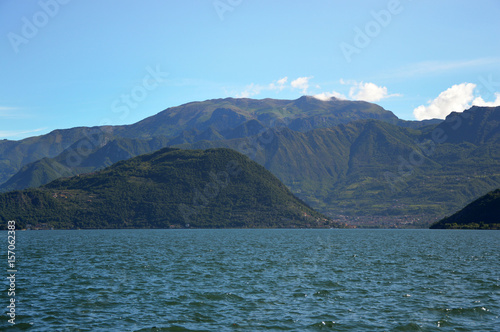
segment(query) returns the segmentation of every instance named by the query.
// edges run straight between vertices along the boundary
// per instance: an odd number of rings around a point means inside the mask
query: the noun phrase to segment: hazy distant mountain
[[[0,184],[6,181],[20,170],[23,166],[46,157],[51,158],[57,156],[76,142],[87,137],[92,137],[96,132],[112,134],[112,127],[102,127],[102,129],[92,128],[78,127],[76,128],[61,130],[57,130],[45,135],[27,138],[19,141],[0,140]]]
[[[481,197],[472,202],[451,216],[444,218],[431,226],[432,229],[500,229],[500,189],[496,189]]]
[[[113,163],[157,150],[168,145],[168,139],[161,137],[157,137],[149,139],[111,138],[106,140],[104,145],[80,155],[75,153],[81,143],[87,143],[87,139],[78,141],[66,150],[54,158],[44,158],[28,164],[22,167],[21,170],[0,186],[0,192],[4,192],[12,190],[20,190],[28,188],[35,188],[62,177],[68,177],[80,174],[87,173],[102,169],[113,164]],[[76,163],[74,158],[79,158]]]
[[[330,227],[335,225],[294,196],[275,176],[245,156],[233,150],[217,149],[202,151],[165,148],[152,154],[147,154],[117,163],[99,172],[55,181],[41,188],[0,194],[0,220],[4,226],[7,220],[15,219],[19,228],[42,223],[47,227],[64,228],[146,228],[191,227],[215,228],[226,227]]]

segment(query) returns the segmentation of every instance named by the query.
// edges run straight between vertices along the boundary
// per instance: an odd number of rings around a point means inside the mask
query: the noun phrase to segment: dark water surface
[[[87,231],[17,231],[16,325],[14,329],[36,331],[372,331],[500,331],[500,231],[388,230],[91,230]],[[4,278],[1,300],[5,309],[9,301],[7,297],[8,281]],[[9,326],[4,308],[0,321],[2,330]],[[2,259],[6,264],[6,231]]]

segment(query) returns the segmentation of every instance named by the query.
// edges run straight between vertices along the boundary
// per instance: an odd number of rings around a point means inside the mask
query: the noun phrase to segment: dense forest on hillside
[[[166,149],[119,162],[110,167],[96,173],[57,180],[40,188],[11,192],[0,195],[0,221],[15,220],[20,227],[51,227],[64,229],[81,228],[149,228],[194,227],[214,228],[227,227],[329,227],[334,225],[322,215],[314,211],[289,191],[277,178],[264,168],[238,152],[229,149],[193,150]]]
[[[472,202],[456,213],[439,221],[431,226],[432,229],[493,229],[500,230],[500,189],[496,189]]]

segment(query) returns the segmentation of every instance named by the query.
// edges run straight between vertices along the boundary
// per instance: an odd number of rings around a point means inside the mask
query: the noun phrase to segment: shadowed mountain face
[[[462,143],[467,142],[475,144],[496,143],[500,143],[500,107],[479,107],[475,106],[461,113],[454,112],[447,116],[447,120],[437,126],[436,131],[446,133],[446,136],[442,138],[445,142],[452,143]]]
[[[359,119],[373,118],[396,123],[397,118],[393,113],[385,110],[379,106],[372,103],[336,100],[322,101],[305,96],[295,100],[281,100],[267,99],[261,100],[228,98],[196,102],[170,108],[134,124],[126,126],[106,126],[89,128],[81,127],[63,130],[57,130],[43,136],[33,137],[19,141],[0,140],[0,185],[20,171],[23,166],[44,158],[52,158],[71,148],[76,159],[87,158],[87,150],[94,150],[100,148],[113,138],[126,138],[146,140],[161,136],[172,140],[171,144],[191,143],[203,140],[214,140],[232,138],[256,134],[257,127],[272,127],[279,123],[289,124],[296,130],[305,131],[313,128],[326,127]]]
[[[472,202],[452,215],[441,220],[432,225],[431,228],[436,229],[500,229],[500,189],[496,189]]]
[[[193,227],[215,228],[222,227],[328,227],[335,225],[294,196],[274,175],[242,154],[230,149],[192,150],[182,150],[166,148],[151,154],[147,154],[117,163],[99,172],[55,181],[41,188],[10,192],[0,195],[0,219],[2,225],[14,218],[19,227],[25,227],[43,222],[49,227],[62,228],[148,228]]]

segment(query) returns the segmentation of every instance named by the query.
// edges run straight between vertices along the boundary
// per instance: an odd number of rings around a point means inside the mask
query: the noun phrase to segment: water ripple
[[[432,331],[437,329],[472,331],[495,331],[500,322],[500,267],[500,232],[405,230],[134,230],[101,231],[41,231],[19,232],[19,261],[16,297],[18,304],[17,329],[37,331],[322,331]],[[8,326],[5,314],[0,320],[2,326]],[[3,292],[9,287],[5,280]]]

